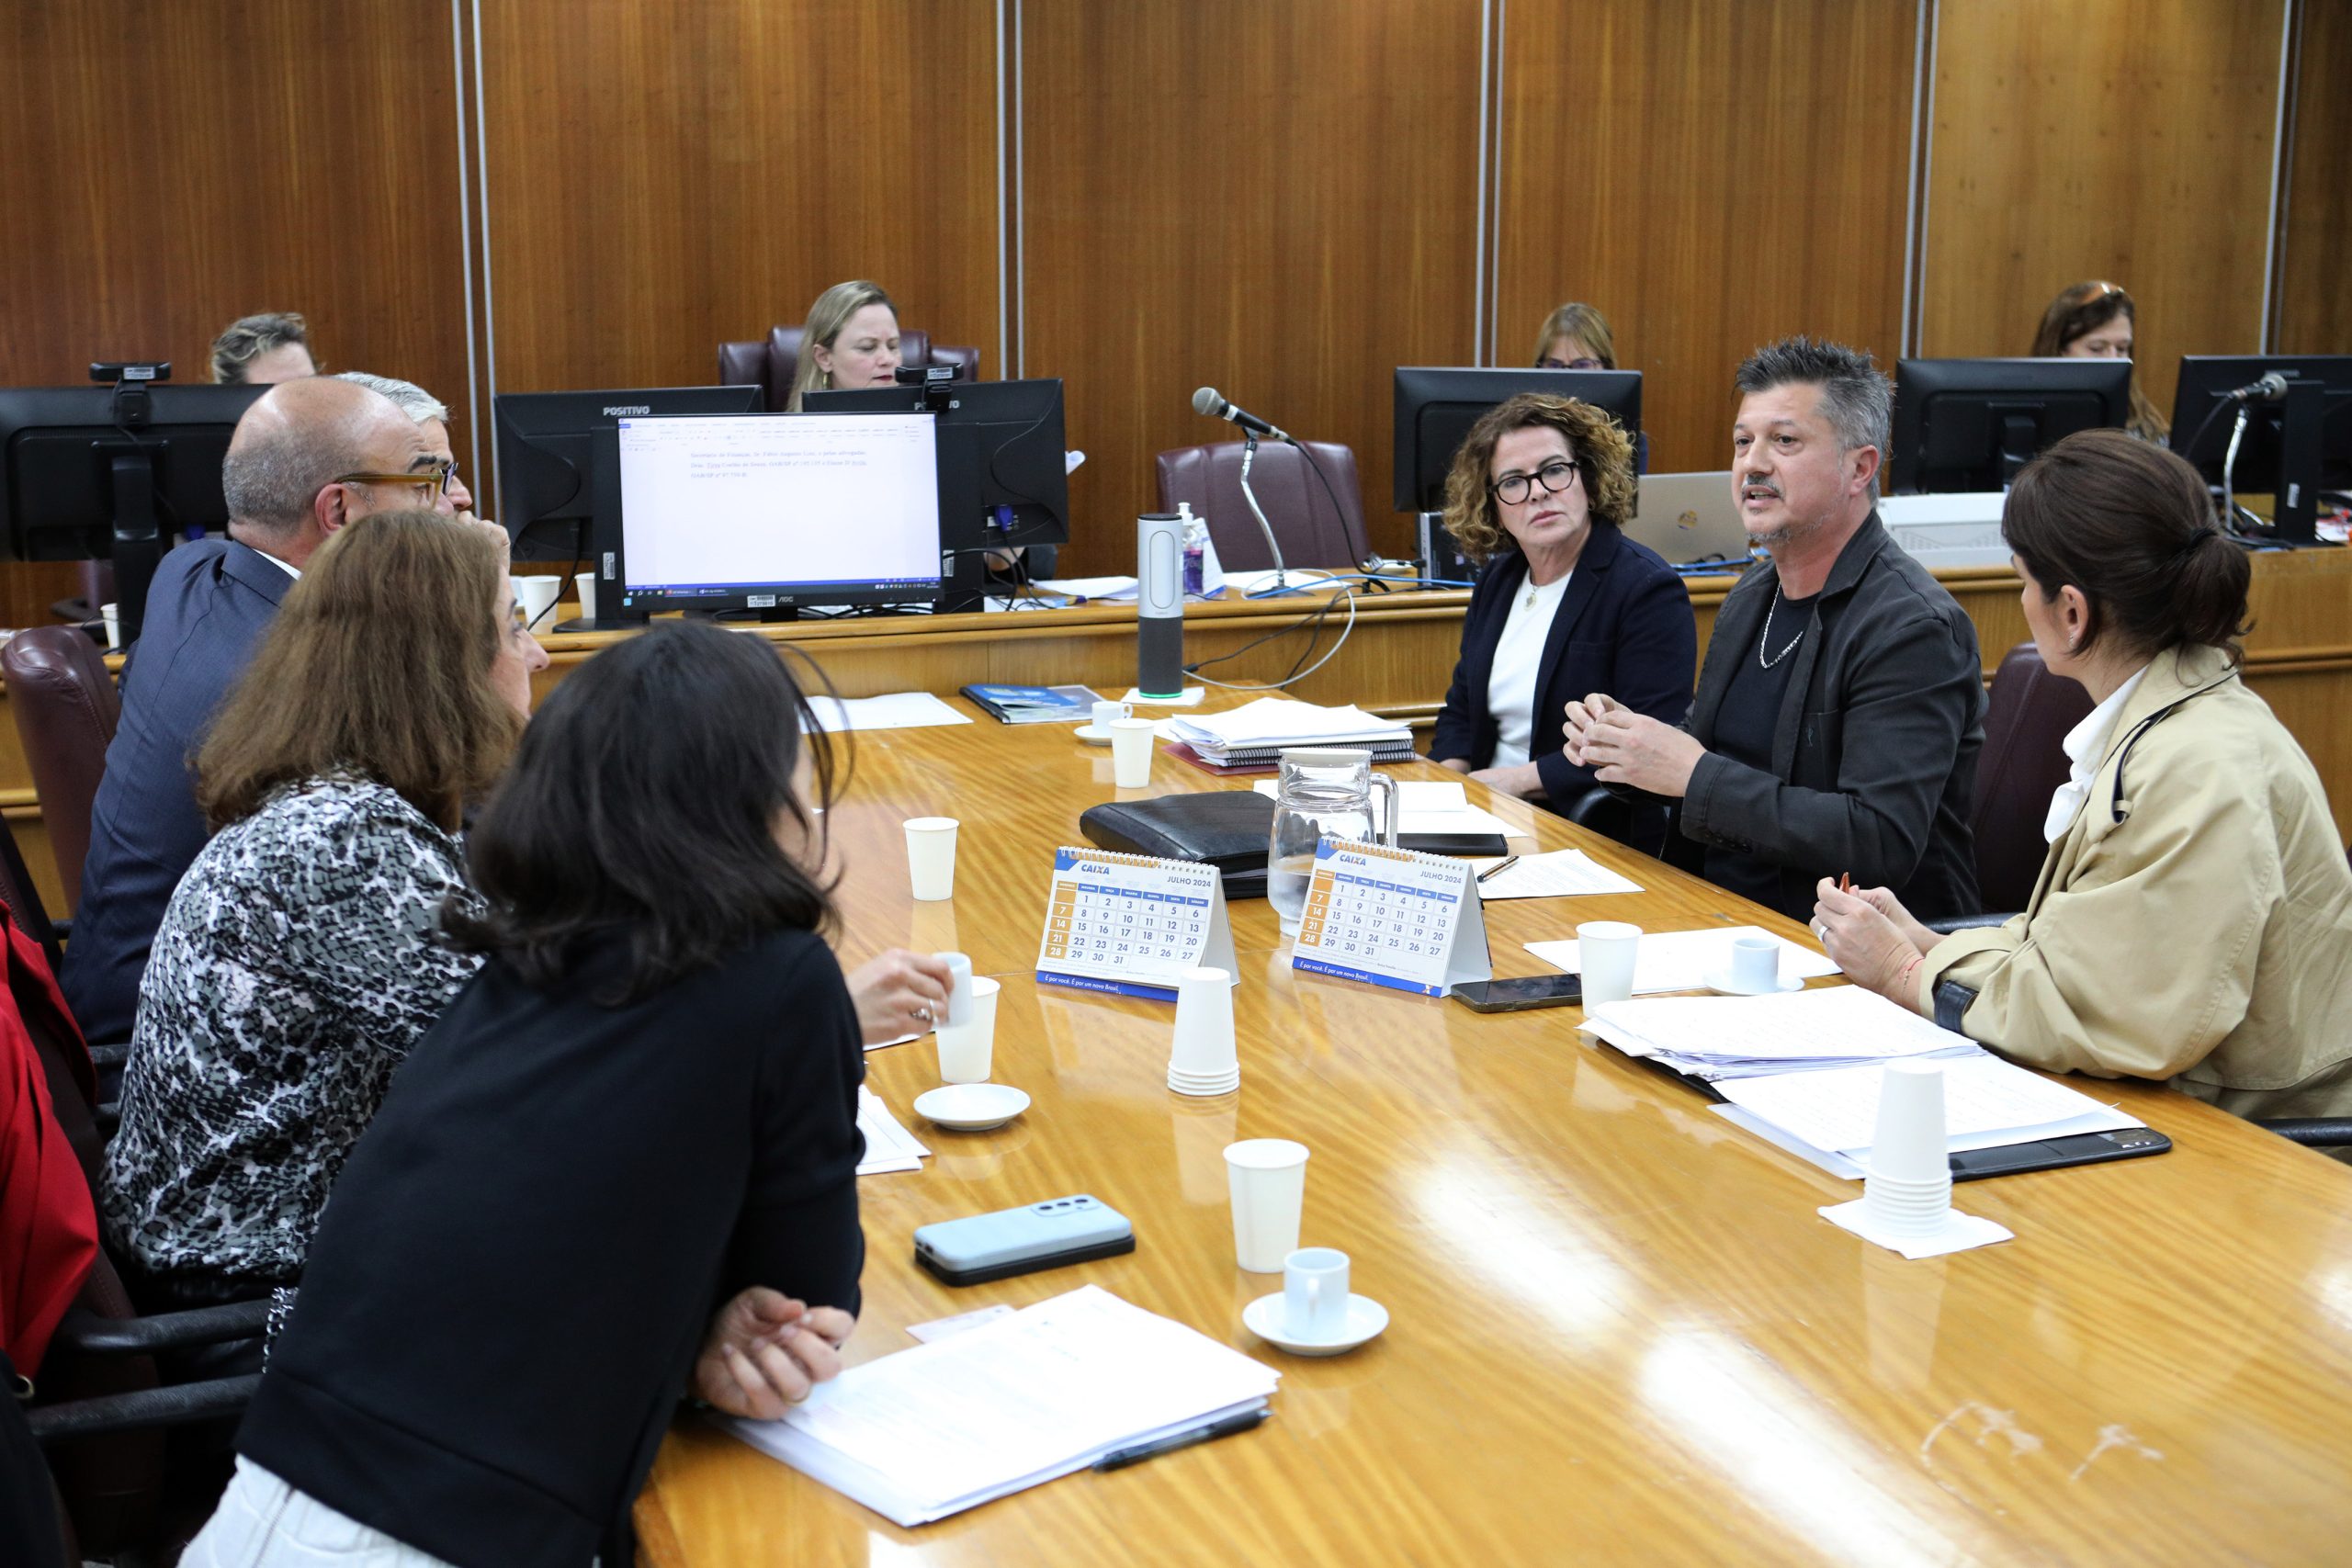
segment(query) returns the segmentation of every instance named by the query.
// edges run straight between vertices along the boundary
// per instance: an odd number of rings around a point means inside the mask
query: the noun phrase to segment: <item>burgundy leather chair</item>
[[[1321,478],[1297,450],[1278,442],[1261,443],[1251,473],[1251,487],[1281,547],[1285,566],[1354,571],[1370,557],[1357,466],[1351,447],[1333,443],[1309,442]],[[1239,485],[1244,444],[1235,441],[1159,452],[1157,464],[1160,511],[1174,512],[1182,502],[1206,521],[1221,567],[1229,570],[1263,570],[1275,565]]]
[[[2053,792],[2068,779],[2071,769],[2060,743],[2095,705],[2079,682],[2050,673],[2030,640],[2008,649],[1996,671],[1991,687],[1971,818],[1981,905],[1986,911],[2013,912],[2026,908],[2048,851],[2042,829]]]
[[[93,802],[120,715],[119,694],[95,642],[78,627],[45,626],[20,631],[0,649],[0,663],[12,713],[31,773],[69,910],[78,897],[89,840]]]
[[[719,381],[724,385],[762,385],[767,412],[784,412],[788,402],[799,359],[803,332],[801,324],[775,326],[764,340],[729,342],[718,345]],[[910,367],[947,365],[962,367],[964,380],[978,379],[981,355],[978,347],[933,344],[922,329],[900,328],[901,361]]]

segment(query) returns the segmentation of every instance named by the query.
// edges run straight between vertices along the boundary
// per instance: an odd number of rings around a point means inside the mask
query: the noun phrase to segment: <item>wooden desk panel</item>
[[[901,1530],[720,1434],[683,1425],[665,1447],[638,1517],[653,1563],[1374,1562],[2324,1561],[2352,1522],[2341,1481],[2351,1462],[2352,1172],[2166,1090],[2099,1084],[2177,1142],[2159,1159],[1963,1185],[1961,1205],[2013,1227],[2015,1243],[1917,1264],[1865,1246],[1814,1213],[1856,1191],[1729,1127],[1690,1088],[1580,1040],[1574,1010],[1500,1016],[1287,971],[1263,900],[1235,908],[1243,1087],[1233,1096],[1189,1101],[1163,1088],[1169,1007],[1036,986],[1030,976],[1051,853],[1085,806],[1119,794],[1061,731],[983,725],[860,737],[857,783],[830,816],[845,871],[843,957],[954,935],[1003,982],[995,1076],[1033,1094],[1033,1110],[1004,1130],[959,1135],[918,1123],[910,1100],[936,1079],[925,1042],[869,1055],[871,1083],[935,1152],[925,1170],[861,1181],[869,1257],[855,1360],[910,1347],[906,1325],[997,1301],[1023,1305],[1091,1280],[1269,1361],[1284,1373],[1268,1427],[1112,1475],[1075,1475],[914,1532]],[[1355,1355],[1323,1361],[1285,1357],[1241,1328],[1239,1308],[1280,1281],[1235,1269],[1220,1150],[1237,1137],[1291,1135],[1311,1147],[1303,1239],[1349,1250],[1357,1288],[1390,1307],[1390,1332]],[[912,1268],[915,1225],[1078,1190],[1094,1191],[1136,1223],[1136,1255],[957,1292]],[[1643,896],[1498,903],[1487,910],[1498,972],[1542,970],[1519,944],[1592,918],[1634,918],[1658,931],[1749,919],[1804,940],[1802,929],[1513,802],[1491,804],[1548,848],[1575,842],[1648,888]],[[899,821],[945,805],[967,824],[953,906],[914,906],[907,895]],[[1153,791],[1227,785],[1160,756]]]

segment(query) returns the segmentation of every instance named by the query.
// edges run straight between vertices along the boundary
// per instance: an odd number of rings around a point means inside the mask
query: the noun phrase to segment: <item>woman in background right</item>
[[[2087,357],[2132,359],[2136,310],[2131,297],[2118,285],[2102,281],[2085,281],[2064,289],[2048,305],[2030,352],[2033,357]],[[2169,423],[2149,400],[2138,382],[2135,366],[2131,385],[2131,415],[2125,428],[2138,439],[2164,445],[2169,434]]]
[[[2097,706],[2062,742],[2073,768],[2047,814],[2048,857],[2026,911],[2002,924],[1939,936],[1911,918],[1883,887],[1846,894],[1826,877],[1818,886],[1815,928],[1849,978],[2033,1067],[2156,1080],[2241,1116],[2343,1116],[2352,1104],[2352,877],[2318,774],[2292,737],[2239,676],[2250,567],[2243,548],[2215,530],[2203,481],[2180,457],[2109,428],[2064,437],[2022,471],[2007,502],[2002,528],[2023,581],[2023,614],[2048,669],[2084,685]]]

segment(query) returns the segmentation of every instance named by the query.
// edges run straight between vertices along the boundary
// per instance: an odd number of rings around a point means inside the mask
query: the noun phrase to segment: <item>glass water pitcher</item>
[[[1268,855],[1268,895],[1286,935],[1298,931],[1320,838],[1396,844],[1398,801],[1395,780],[1373,771],[1371,750],[1363,749],[1324,748],[1283,750]],[[1375,817],[1373,796],[1376,791],[1385,796],[1382,813]]]

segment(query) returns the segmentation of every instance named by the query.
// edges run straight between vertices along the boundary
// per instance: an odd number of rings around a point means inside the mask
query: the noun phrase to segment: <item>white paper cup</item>
[[[1614,921],[1584,922],[1576,928],[1582,985],[1582,1004],[1586,1009],[1631,998],[1641,927],[1633,924]]]
[[[947,818],[917,818],[904,821],[912,897],[919,901],[944,901],[953,897],[958,819]]]
[[[535,634],[548,631],[554,622],[552,613],[560,599],[563,581],[560,576],[534,576],[514,577],[514,592],[527,628]]]
[[[1121,788],[1145,787],[1150,781],[1155,725],[1150,718],[1130,716],[1113,720],[1109,727],[1113,753],[1114,784]]]
[[[1290,1253],[1297,1249],[1303,1203],[1304,1180],[1309,1151],[1303,1145],[1285,1139],[1250,1139],[1228,1145],[1225,1151],[1238,1267],[1253,1273],[1281,1273]]]
[[[100,606],[100,615],[103,621],[107,649],[111,650],[119,649],[121,646],[119,607],[118,604],[105,604]]]
[[[1170,1067],[1172,1076],[1204,1081],[1229,1077],[1238,1066],[1230,975],[1222,968],[1195,967],[1181,975]]]
[[[1096,730],[1107,732],[1114,722],[1121,718],[1133,716],[1132,705],[1123,701],[1102,700],[1092,704],[1091,724]]]
[[[1781,978],[1781,944],[1770,937],[1742,937],[1735,939],[1732,949],[1730,978],[1735,988],[1751,992],[1777,991]]]
[[[949,993],[944,1016],[936,1021],[945,1024],[961,1025],[972,1022],[973,967],[968,955],[957,951],[939,951],[932,955],[945,965],[950,972]]]
[[[1950,1169],[1945,1128],[1943,1072],[1940,1063],[1917,1059],[1891,1060],[1883,1069],[1876,1127],[1870,1157],[1870,1171],[1905,1183],[1949,1182]]]
[[[992,978],[976,977],[969,982],[971,1022],[958,1025],[943,1022],[934,1032],[941,1080],[947,1084],[988,1082],[991,1074],[993,1039],[1001,983]]]
[[[1346,1253],[1329,1247],[1309,1247],[1292,1251],[1283,1265],[1285,1329],[1295,1337],[1310,1340],[1337,1339],[1345,1327],[1350,1290],[1350,1260]]]
[[[594,570],[577,573],[573,579],[582,618],[593,621],[596,616],[596,592],[597,575]]]

